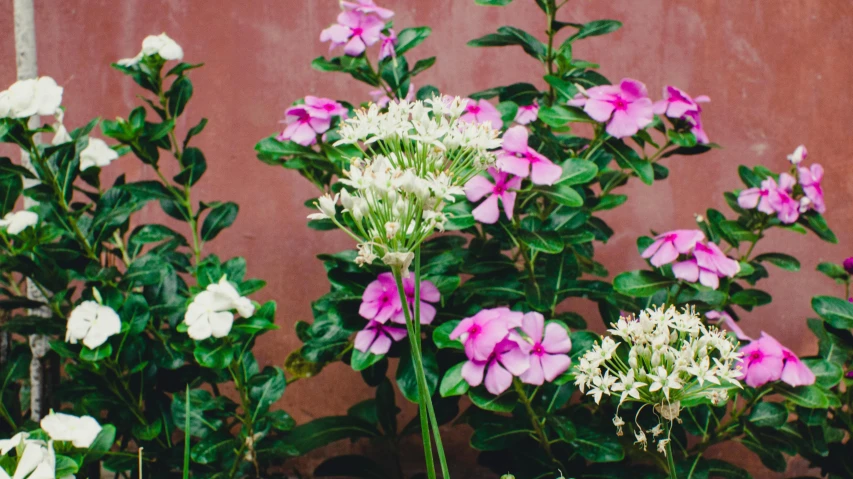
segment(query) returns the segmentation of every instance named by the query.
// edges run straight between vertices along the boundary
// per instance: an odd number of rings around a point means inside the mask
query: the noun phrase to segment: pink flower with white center
[[[540,185],[551,185],[557,181],[562,174],[562,168],[552,162],[546,157],[528,146],[528,132],[524,126],[516,126],[508,129],[503,136],[502,150],[498,152],[496,165],[499,170],[524,178],[530,176],[532,183]]]
[[[387,106],[391,100],[384,89],[378,89],[376,90],[372,90],[368,92],[373,102],[377,104],[381,108],[387,107]],[[409,88],[404,100],[408,101],[412,101],[415,96],[415,92],[414,85],[410,83]]]
[[[570,368],[571,360],[567,353],[571,350],[572,345],[566,329],[555,323],[545,324],[544,318],[540,313],[532,312],[524,315],[522,322],[522,330],[528,337],[524,338],[516,332],[511,332],[509,337],[515,339],[530,354],[530,368],[519,377],[525,384],[542,385],[545,381],[551,382]]]
[[[759,387],[771,381],[781,380],[792,386],[802,386],[814,384],[816,378],[813,372],[789,349],[782,346],[775,338],[763,332],[760,338],[741,348],[742,358],[740,362],[742,370],[742,376],[745,380],[746,384],[752,387]]]
[[[485,201],[473,210],[473,215],[476,220],[485,224],[493,224],[497,222],[500,214],[498,200],[503,204],[504,211],[508,220],[512,220],[515,201],[517,194],[514,190],[520,188],[522,180],[507,173],[501,172],[494,168],[489,168],[488,172],[494,180],[494,184],[483,176],[475,176],[465,184],[464,190],[469,201],[474,202],[486,197]]]
[[[461,115],[460,119],[467,122],[476,123],[484,123],[489,122],[493,128],[498,130],[502,128],[503,124],[500,112],[490,103],[484,99],[477,100],[467,99],[467,104],[465,108],[465,112]]]
[[[811,203],[811,207],[819,213],[825,213],[826,209],[823,192],[821,185],[824,172],[822,166],[818,164],[813,164],[810,168],[798,167],[799,177],[799,182],[802,187],[804,193]]]
[[[380,7],[375,4],[374,0],[357,0],[353,1],[341,1],[341,7],[346,11],[352,11],[364,14],[375,14],[381,18],[386,20],[390,18],[394,15],[393,11],[389,9]]]
[[[331,41],[332,48],[343,45],[345,54],[349,56],[359,56],[365,51],[366,47],[374,44],[379,41],[381,32],[385,25],[383,21],[371,15],[356,11],[345,11],[338,14],[337,23],[321,31],[320,42]]]
[[[664,99],[654,103],[654,113],[659,115],[663,114],[670,118],[679,119],[685,119],[688,114],[693,113],[699,113],[701,109],[698,103],[709,102],[710,98],[704,94],[695,98],[695,99],[683,91],[673,86],[666,86],[663,90]]]
[[[449,339],[462,341],[468,359],[475,361],[487,361],[495,350],[496,345],[508,335],[510,329],[521,326],[522,313],[512,311],[504,307],[499,308],[485,309],[470,317],[463,319],[450,334]]]
[[[719,288],[719,277],[733,277],[741,270],[738,262],[726,256],[715,243],[696,243],[694,250],[694,258],[673,264],[672,270],[675,277],[690,282],[698,281],[702,284],[713,289]]]
[[[679,254],[686,254],[690,252],[698,242],[704,240],[705,236],[703,232],[699,230],[674,230],[657,236],[652,244],[644,250],[640,257],[647,258],[651,258],[650,262],[653,266],[658,267],[672,262],[677,259]]]
[[[491,394],[499,395],[506,391],[512,383],[513,376],[522,376],[530,368],[530,356],[522,350],[517,342],[505,337],[495,346],[494,350],[485,361],[468,360],[463,366],[461,375],[471,387],[476,387],[483,383],[485,372],[485,387]]]
[[[397,35],[393,29],[389,29],[389,35],[381,34],[380,35],[381,42],[380,47],[379,61],[383,60],[385,58],[395,56],[395,49],[397,42]]]
[[[808,157],[808,151],[804,145],[799,145],[794,151],[793,153],[787,156],[788,160],[794,165],[797,166]]]
[[[372,319],[365,328],[356,334],[354,345],[355,349],[364,352],[369,352],[373,354],[380,355],[386,354],[394,342],[403,339],[407,334],[406,328],[401,327],[386,325]]]
[[[288,125],[276,138],[280,141],[290,140],[303,146],[308,146],[316,143],[316,136],[325,132],[329,129],[331,122],[330,116],[321,117],[313,116],[312,111],[306,105],[299,105],[287,109],[285,113],[285,120],[282,122]]]
[[[708,311],[705,315],[709,320],[716,321],[719,325],[723,325],[733,332],[734,332],[737,338],[742,341],[752,341],[752,338],[745,334],[745,333],[728,313],[717,311]]]
[[[405,324],[405,315],[403,311],[397,286],[392,274],[387,272],[378,275],[377,279],[369,284],[362,295],[362,302],[359,308],[359,314],[366,319],[372,320],[384,325],[389,319],[393,322]],[[440,300],[440,293],[435,285],[429,281],[421,281],[421,298],[420,309],[421,315],[420,319],[422,324],[430,324],[435,317],[436,311],[435,307],[430,304]],[[414,276],[402,279],[407,299],[407,303],[411,310],[414,303]]]
[[[539,108],[538,102],[534,101],[532,104],[519,106],[516,116],[514,120],[517,123],[521,125],[526,125],[534,121],[538,118],[538,114]]]
[[[583,106],[584,111],[594,120],[600,122],[607,122],[606,132],[616,138],[621,138],[633,136],[641,129],[651,124],[654,118],[654,106],[647,93],[645,85],[638,81],[630,79],[623,79],[618,86],[614,85],[602,85],[583,90],[572,100],[567,103],[573,106]]]
[[[342,118],[347,118],[348,114],[348,110],[340,103],[332,99],[316,97],[309,95],[305,97],[304,107],[311,117],[323,119],[329,119],[334,116],[339,116]]]

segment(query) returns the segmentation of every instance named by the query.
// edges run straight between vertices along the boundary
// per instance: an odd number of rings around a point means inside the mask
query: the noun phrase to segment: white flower
[[[365,264],[370,264],[379,257],[374,253],[372,245],[367,243],[363,243],[358,245],[358,254],[355,261],[358,266],[362,266]]]
[[[64,125],[60,123],[55,127],[55,131],[54,136],[51,142],[52,145],[58,145],[72,141],[72,139]]]
[[[206,290],[196,295],[185,314],[185,323],[188,327],[187,333],[193,340],[203,340],[211,337],[220,338],[226,336],[230,331],[235,317],[231,311],[236,309],[241,316],[250,317],[254,312],[254,306],[248,298],[240,296],[236,289],[228,281],[224,275],[218,283],[210,284]]]
[[[62,100],[63,88],[58,86],[51,77],[41,77],[37,79],[20,80],[11,85],[8,90],[0,93],[0,117],[25,118],[35,115],[55,115],[59,110]]]
[[[109,165],[113,161],[118,158],[118,154],[115,150],[111,149],[105,141],[97,138],[90,138],[87,147],[80,152],[80,170],[83,171],[93,166],[102,167]]]
[[[793,153],[787,156],[788,160],[794,165],[798,165],[807,158],[808,154],[806,147],[804,145],[800,145],[796,147]]]
[[[670,441],[670,439],[666,438],[668,439],[663,439],[657,442],[657,451],[665,456],[666,456],[666,447],[667,445]]]
[[[29,437],[29,433],[25,432],[20,432],[8,439],[0,440],[0,455],[5,455],[11,450],[15,448],[22,443]]]
[[[55,455],[53,447],[53,442],[49,441],[46,446],[42,441],[28,441],[21,456],[18,460],[16,469],[11,479],[55,479]]]
[[[622,436],[623,434],[623,427],[625,424],[624,420],[619,416],[615,415],[612,420],[615,427],[617,427],[617,436]]]
[[[102,428],[95,418],[88,416],[77,417],[72,415],[61,413],[56,413],[52,411],[40,421],[40,426],[50,437],[53,441],[64,441],[71,442],[76,448],[88,448],[94,441],[100,432]]]
[[[399,267],[403,273],[403,277],[408,277],[409,274],[408,269],[414,258],[414,254],[411,252],[389,252],[384,255],[382,259],[385,264],[392,267]]]
[[[149,35],[143,40],[141,52],[137,56],[120,60],[116,63],[123,66],[131,66],[136,64],[145,56],[151,56],[157,54],[164,60],[181,60],[183,57],[183,50],[178,44],[164,33],[157,35]]]
[[[38,215],[33,212],[25,210],[15,212],[11,212],[5,215],[0,221],[0,228],[6,228],[7,233],[11,235],[16,235],[18,234],[28,227],[35,226],[38,222]]]
[[[80,340],[87,348],[94,349],[102,345],[109,337],[120,332],[121,328],[121,321],[117,313],[111,308],[90,300],[81,303],[69,314],[65,341],[75,345]]]
[[[333,198],[327,193],[320,197],[317,202],[314,203],[320,212],[308,215],[308,219],[317,220],[333,218],[336,213],[336,207],[335,207],[340,195],[336,194]]]

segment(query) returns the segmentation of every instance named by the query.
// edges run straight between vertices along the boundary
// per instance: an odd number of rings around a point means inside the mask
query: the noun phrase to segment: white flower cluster
[[[223,276],[218,283],[211,284],[203,291],[196,295],[185,314],[185,323],[187,327],[187,333],[193,340],[203,340],[211,337],[220,338],[225,336],[230,332],[234,318],[233,310],[237,311],[243,318],[250,318],[254,313],[255,307],[249,299],[240,295],[238,291],[228,282],[227,277]]]
[[[11,85],[7,90],[0,92],[0,118],[26,118],[36,115],[55,115],[60,112],[60,107],[64,88],[58,86],[54,79],[45,76],[37,79],[20,80]]]
[[[603,396],[620,395],[619,405],[629,401],[652,405],[663,420],[671,422],[678,418],[682,404],[708,402],[716,405],[728,399],[728,390],[740,387],[737,344],[716,327],[706,327],[692,308],[686,308],[680,312],[672,306],[646,309],[637,316],[620,318],[608,336],[584,354],[576,368],[576,385],[598,403]],[[645,448],[647,439],[641,427],[636,440]],[[614,422],[620,435],[623,422],[617,413]],[[663,438],[658,445],[658,450],[664,450],[669,438]],[[649,431],[656,437],[663,433],[659,426]]]
[[[158,35],[150,35],[145,38],[142,43],[142,49],[135,57],[118,60],[118,65],[127,67],[135,65],[146,56],[158,55],[164,60],[182,60],[183,56],[183,50],[178,44],[165,33]]]
[[[50,437],[48,441],[29,439],[30,434],[26,432],[21,432],[8,439],[0,440],[0,456],[4,456],[14,449],[17,449],[17,463],[12,477],[0,466],[0,479],[54,479],[56,475],[56,457],[54,449],[54,441],[68,441],[73,447],[85,449],[90,447],[102,429],[97,420],[90,416],[78,417],[52,411],[40,421],[41,429]],[[61,479],[73,479],[73,474]]]
[[[380,257],[386,264],[406,271],[413,255],[412,251],[436,230],[442,231],[447,218],[442,210],[445,203],[454,201],[455,196],[463,194],[462,186],[472,177],[494,163],[495,157],[491,150],[500,147],[499,131],[492,129],[490,125],[464,122],[458,118],[465,111],[466,101],[459,98],[437,97],[430,100],[391,102],[385,112],[373,103],[367,110],[357,111],[354,117],[344,121],[339,130],[342,139],[335,144],[355,144],[363,151],[364,159],[354,158],[343,182],[349,188],[334,197],[327,195],[321,198],[317,206],[320,212],[308,217],[312,219],[335,219],[336,203],[340,200],[344,212],[350,216],[355,225],[354,232],[338,223],[359,242],[358,264],[368,264]]]

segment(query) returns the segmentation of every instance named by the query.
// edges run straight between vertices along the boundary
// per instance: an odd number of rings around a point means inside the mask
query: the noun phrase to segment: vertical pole
[[[13,6],[14,12],[14,29],[16,56],[17,76],[18,80],[32,79],[38,77],[34,9],[34,0],[14,0]],[[46,361],[45,357],[49,349],[47,336],[42,335],[32,335],[28,338],[33,357],[30,366],[30,384],[31,388],[30,401],[31,419],[38,422],[46,412],[49,393],[48,388]],[[46,299],[31,281],[27,281],[27,294],[28,298],[46,303]],[[50,310],[45,306],[30,310],[28,314],[46,317],[50,317]],[[21,150],[21,164],[32,171],[32,166],[28,153]],[[24,205],[27,209],[37,203],[30,198],[24,197]],[[30,118],[30,127],[38,126],[40,120],[38,115]],[[31,186],[35,180],[25,180],[25,186]]]

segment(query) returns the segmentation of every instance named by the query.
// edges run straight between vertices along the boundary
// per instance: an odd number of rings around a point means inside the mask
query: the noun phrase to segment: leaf
[[[566,184],[558,184],[551,187],[544,188],[541,190],[544,195],[551,199],[556,203],[566,206],[573,207],[580,207],[584,205],[584,200],[578,192],[570,186]]]
[[[814,385],[808,386],[792,387],[780,382],[774,383],[774,389],[786,399],[799,406],[815,409],[828,408],[832,403],[830,396],[819,387]]]
[[[730,296],[730,301],[733,303],[741,306],[752,307],[764,305],[768,304],[772,301],[772,297],[767,293],[763,291],[755,289],[745,289],[737,292]]]
[[[833,232],[828,226],[823,216],[815,212],[804,215],[806,222],[804,226],[812,231],[816,234],[823,240],[836,245],[838,242],[837,238]]]
[[[706,463],[708,467],[709,477],[713,478],[734,479],[752,479],[752,476],[745,470],[739,467],[717,459],[707,459]]]
[[[579,40],[587,37],[605,35],[617,31],[622,25],[621,21],[611,20],[603,19],[605,20],[598,20],[587,23],[580,26],[579,31],[574,34],[570,37],[571,41]]]
[[[423,59],[416,62],[414,66],[408,74],[413,77],[418,74],[428,69],[434,65],[436,61],[436,57],[428,57],[430,58]]]
[[[847,280],[850,276],[841,265],[836,264],[827,262],[822,262],[817,266],[817,270],[832,279],[837,280]]]
[[[198,148],[192,147],[185,149],[181,157],[180,162],[182,169],[180,173],[173,178],[177,183],[184,185],[194,185],[202,176],[206,170],[207,166],[206,160],[202,152]]]
[[[614,278],[613,287],[617,292],[630,296],[637,297],[647,297],[651,296],[661,289],[669,287],[674,281],[655,272],[638,270],[619,274]]]
[[[193,93],[193,87],[191,82],[188,77],[181,76],[174,81],[170,89],[166,94],[168,101],[168,111],[173,118],[181,115],[185,108]]]
[[[193,461],[199,464],[210,464],[214,463],[221,457],[225,456],[233,451],[238,445],[235,437],[223,431],[209,435],[191,447],[191,457]]]
[[[470,387],[468,383],[462,376],[462,369],[465,363],[463,362],[453,366],[447,371],[442,379],[439,389],[439,391],[442,397],[460,396],[466,393]]]
[[[388,475],[382,468],[382,467],[371,459],[360,455],[343,455],[328,459],[319,465],[314,471],[313,477],[350,477],[370,479],[387,479]]]
[[[183,147],[185,150],[191,138],[201,133],[204,129],[208,121],[208,118],[202,118],[196,125],[189,129],[183,143]]]
[[[442,324],[435,329],[432,336],[434,344],[440,349],[453,348],[451,349],[463,350],[464,348],[461,342],[457,340],[451,340],[449,336],[453,330],[462,320],[453,320]]]
[[[577,185],[589,183],[598,175],[598,169],[594,162],[577,158],[570,158],[562,163],[561,167],[563,171],[561,176],[554,185]]]
[[[582,109],[574,107],[559,105],[554,105],[550,107],[544,106],[539,108],[538,118],[548,125],[557,128],[562,127],[568,123],[574,122],[595,123]]]
[[[102,426],[100,431],[85,452],[84,461],[88,463],[98,460],[112,448],[115,442],[116,432],[116,427],[110,424],[106,424]]]
[[[473,208],[470,202],[460,199],[444,208],[443,211],[447,216],[447,221],[444,228],[448,231],[454,231],[461,230],[472,227],[477,223],[473,216]]]
[[[521,229],[518,233],[518,239],[525,244],[532,250],[550,254],[557,254],[563,251],[564,245],[559,233],[552,231],[542,231],[534,232]]]
[[[490,6],[505,6],[510,4],[514,0],[475,0],[475,3],[479,5]]]
[[[211,209],[203,222],[200,235],[202,241],[209,241],[216,237],[222,230],[232,225],[236,218],[239,210],[238,204],[232,202],[226,202]]]
[[[108,357],[112,354],[112,347],[110,343],[105,343],[100,346],[94,349],[90,349],[89,347],[85,346],[81,349],[80,354],[80,359],[90,362],[96,362]]]
[[[398,367],[396,377],[396,381],[400,391],[406,399],[414,403],[418,403],[419,397],[414,361],[409,347],[405,347],[402,353]],[[436,361],[435,353],[429,349],[425,349],[422,354],[422,358],[427,388],[430,396],[434,394],[438,386],[439,374],[438,365]]]
[[[489,34],[479,38],[469,41],[467,46],[478,47],[512,46],[514,45],[521,46],[524,51],[535,58],[540,59],[544,58],[546,52],[546,48],[544,44],[530,34],[520,29],[509,26],[498,27],[497,33]]]
[[[781,253],[765,253],[755,257],[755,261],[763,262],[766,261],[782,269],[789,271],[799,271],[800,267],[800,262],[792,256]]]
[[[253,420],[257,420],[259,416],[269,410],[270,406],[281,398],[285,391],[286,383],[283,371],[280,368],[267,366],[261,373],[257,374],[249,379],[249,397],[253,404],[253,409],[252,416]]]
[[[406,28],[399,32],[395,49],[396,55],[401,55],[423,42],[431,33],[431,28],[427,27],[417,27],[413,28]]]
[[[176,199],[173,195],[163,184],[158,181],[151,180],[149,181],[144,181],[128,183],[116,187],[121,190],[129,192],[134,199],[141,202],[164,199],[169,200]]]
[[[522,441],[532,433],[527,429],[505,424],[486,424],[477,428],[472,435],[470,443],[473,448],[480,451],[498,451],[512,448],[517,443]]]
[[[315,449],[343,439],[356,439],[364,437],[374,437],[379,436],[379,431],[371,424],[359,418],[351,416],[331,416],[319,418],[305,424],[295,427],[288,436],[289,442],[303,455]]]
[[[586,425],[576,424],[577,434],[572,443],[578,453],[587,460],[594,462],[616,462],[624,459],[624,452],[622,447],[613,431],[605,431]]]
[[[233,361],[235,352],[234,347],[230,344],[222,342],[215,342],[212,344],[209,342],[198,342],[193,353],[196,360],[201,366],[212,369],[224,369]]]
[[[652,163],[641,158],[636,152],[621,141],[612,140],[604,143],[604,147],[614,155],[614,158],[621,168],[631,169],[642,182],[651,186],[654,180],[654,172]]]
[[[352,349],[351,366],[354,371],[362,371],[368,368],[382,359],[385,355],[379,355],[369,352],[363,352],[357,349]]]
[[[843,299],[827,296],[817,296],[812,298],[811,304],[815,312],[828,323],[834,327],[841,329],[849,329],[853,328],[853,304]]]
[[[829,389],[837,385],[842,379],[844,372],[842,367],[834,363],[824,359],[819,359],[814,358],[810,359],[803,359],[802,362],[808,366],[815,375],[816,379],[814,383],[826,389]]]
[[[757,426],[762,427],[778,428],[782,426],[787,422],[788,416],[788,412],[784,405],[777,403],[765,402],[761,402],[756,405],[748,416],[748,420]]]
[[[488,392],[483,386],[469,389],[468,396],[472,403],[479,408],[489,411],[507,413],[512,411],[519,402],[517,394],[513,392],[506,392],[498,396],[495,396]]]

